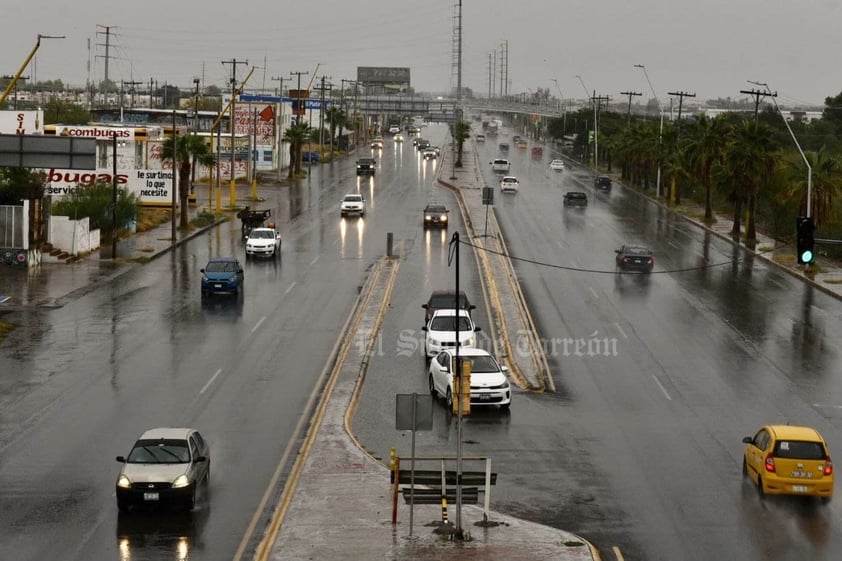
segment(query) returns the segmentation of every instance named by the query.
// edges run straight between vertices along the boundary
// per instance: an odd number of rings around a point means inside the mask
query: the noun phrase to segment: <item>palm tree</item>
[[[811,183],[811,214],[817,227],[820,223],[824,223],[832,219],[833,211],[833,197],[839,195],[842,189],[842,158],[830,154],[824,145],[817,152],[813,151],[804,152],[812,170]],[[807,188],[805,174],[804,160],[792,158],[787,163],[788,175],[790,180],[787,195],[791,198],[799,198],[799,216],[806,216]]]
[[[727,122],[722,119],[710,119],[703,115],[696,124],[690,137],[690,146],[687,152],[690,168],[696,172],[705,189],[705,210],[704,223],[709,224],[714,222],[712,206],[712,186],[713,182],[712,167],[715,162],[721,162],[728,144],[730,129]]]
[[[178,177],[179,197],[181,210],[180,215],[180,227],[185,228],[189,227],[188,209],[188,199],[190,191],[190,181],[193,164],[210,167],[216,163],[216,159],[204,139],[194,134],[186,135],[167,138],[162,145],[162,159],[174,162],[173,166],[174,172],[177,168]]]
[[[292,178],[301,172],[302,148],[304,143],[309,139],[311,132],[311,127],[307,123],[301,122],[294,124],[287,128],[282,139],[290,144],[290,164],[288,177]]]
[[[347,121],[347,114],[341,107],[335,106],[331,106],[326,110],[326,115],[329,126],[331,145],[331,154],[333,153],[334,141],[337,137],[337,128],[340,137],[341,136],[343,127],[344,127]]]
[[[464,121],[460,118],[452,125],[452,133],[454,141],[457,143],[457,159],[455,163],[455,167],[463,167],[462,157],[464,141],[470,138],[470,133],[471,131],[470,124]]]

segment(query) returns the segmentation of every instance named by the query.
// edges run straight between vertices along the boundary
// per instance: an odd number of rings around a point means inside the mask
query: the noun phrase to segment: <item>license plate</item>
[[[792,487],[793,494],[794,493],[805,493],[809,490],[807,486],[796,485]]]
[[[158,501],[159,499],[159,493],[157,492],[145,492],[144,495],[144,501]]]
[[[222,288],[222,284],[216,283],[218,284],[214,284],[214,287],[220,289]]]
[[[482,401],[487,401],[491,399],[493,397],[489,394],[480,394],[479,396],[479,400]]]

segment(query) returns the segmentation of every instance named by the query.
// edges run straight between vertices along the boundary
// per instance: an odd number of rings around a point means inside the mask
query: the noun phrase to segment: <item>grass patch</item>
[[[150,230],[166,222],[171,221],[171,209],[140,207],[138,211],[136,230],[138,232],[142,232]]]
[[[579,541],[568,540],[562,543],[568,547],[580,547],[585,545],[584,543]]]
[[[779,254],[774,256],[773,259],[774,261],[783,265],[787,265],[792,266],[796,265],[796,256],[791,254]]]
[[[203,209],[190,223],[192,227],[201,228],[209,225],[214,223],[218,218],[216,214]]]
[[[8,322],[0,321],[0,342],[3,342],[10,332],[15,329],[16,325]]]
[[[842,279],[827,279],[823,281],[824,283],[829,284],[835,285],[838,284],[842,284]]]

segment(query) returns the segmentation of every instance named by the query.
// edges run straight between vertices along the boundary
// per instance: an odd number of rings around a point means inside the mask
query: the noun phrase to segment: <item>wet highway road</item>
[[[394,232],[396,252],[425,241],[420,224],[421,209],[428,198],[435,162],[421,162],[410,141],[399,147],[387,141],[375,178],[356,178],[353,157],[313,168],[311,178],[283,188],[259,207],[271,208],[284,237],[281,261],[246,261],[244,297],[215,300],[203,307],[199,293],[200,271],[210,256],[233,255],[245,259],[238,221],[224,224],[55,311],[20,312],[9,319],[25,326],[9,340],[28,340],[24,345],[3,344],[0,364],[0,559],[233,559],[254,547],[248,531],[252,522],[259,532],[265,523],[264,512],[255,513],[280,461],[297,448],[298,424],[310,420],[309,398],[320,387],[321,375],[371,264],[386,252],[386,232]],[[141,431],[158,426],[192,426],[200,429],[210,443],[212,470],[208,492],[191,515],[171,512],[117,514],[114,487],[119,468],[114,456],[126,454]],[[343,194],[358,190],[366,196],[369,211],[364,219],[340,219],[338,209]],[[425,240],[438,251],[445,242],[443,233]],[[430,130],[433,140],[443,141],[444,128]],[[271,505],[277,497],[271,492],[265,498]]]
[[[842,329],[842,304],[819,292],[616,185],[610,195],[595,194],[586,172],[568,162],[568,169],[560,173],[548,170],[549,150],[536,162],[526,150],[511,149],[508,156],[522,187],[517,195],[496,195],[495,207],[512,255],[548,264],[514,263],[547,351],[557,392],[540,394],[516,393],[510,414],[486,410],[467,418],[464,432],[465,454],[490,455],[499,477],[492,494],[495,509],[575,532],[593,541],[610,560],[617,545],[626,559],[654,560],[683,559],[837,559],[842,551],[839,505],[779,498],[759,499],[754,488],[741,478],[742,438],[768,422],[806,424],[819,428],[836,454],[842,453],[842,384],[837,375],[842,364],[835,337]],[[395,431],[391,393],[425,392],[424,365],[383,354],[372,362],[367,383],[355,428],[374,454],[388,459],[388,447],[397,445],[400,456],[409,456],[409,436]],[[656,272],[648,277],[614,274],[614,249],[626,242],[644,243],[656,251]],[[456,425],[438,403],[433,431],[417,433],[418,455],[456,454]],[[416,325],[416,297],[400,308],[400,294],[417,294],[418,280],[406,278],[402,269],[390,314],[384,324],[384,338]],[[563,209],[561,195],[565,190],[586,190],[591,202],[585,211]],[[499,153],[491,140],[479,149],[483,165]],[[487,184],[498,186],[489,166],[484,171]]]

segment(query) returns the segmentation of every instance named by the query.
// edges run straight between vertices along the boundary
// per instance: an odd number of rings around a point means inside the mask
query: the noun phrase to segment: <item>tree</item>
[[[91,119],[90,113],[83,107],[75,103],[63,101],[54,97],[43,106],[45,124],[54,124],[58,123],[68,125],[87,125]]]
[[[712,168],[715,162],[721,162],[728,144],[730,130],[725,120],[719,119],[710,119],[703,115],[694,126],[690,136],[691,149],[687,151],[689,162],[689,168],[696,173],[705,190],[705,210],[704,223],[709,224],[713,223],[712,194],[712,187],[713,183]]]
[[[471,128],[469,123],[464,121],[460,118],[458,118],[451,127],[451,131],[453,139],[457,146],[457,159],[455,163],[455,167],[463,167],[462,157],[464,141],[470,138]]]
[[[189,222],[187,207],[190,188],[190,181],[193,162],[200,166],[211,167],[217,162],[204,139],[196,135],[190,134],[182,136],[176,136],[174,141],[172,137],[166,139],[162,146],[162,159],[172,161],[174,172],[178,172],[179,199],[181,207],[180,218],[180,228],[188,228]]]
[[[45,178],[43,172],[26,168],[10,167],[0,167],[0,205],[19,205],[23,199],[34,199],[43,198]]]
[[[833,222],[833,197],[839,195],[842,190],[842,157],[831,155],[824,147],[817,152],[809,151],[804,153],[812,169],[811,184],[811,214],[817,227],[821,224]],[[786,193],[791,200],[797,198],[799,202],[799,216],[806,216],[807,187],[806,168],[802,159],[793,157],[788,159],[786,163],[789,188]]]
[[[311,130],[308,124],[302,121],[294,124],[287,128],[282,139],[290,144],[290,164],[288,177],[291,178],[295,175],[301,173],[302,148],[304,143],[310,139]]]

